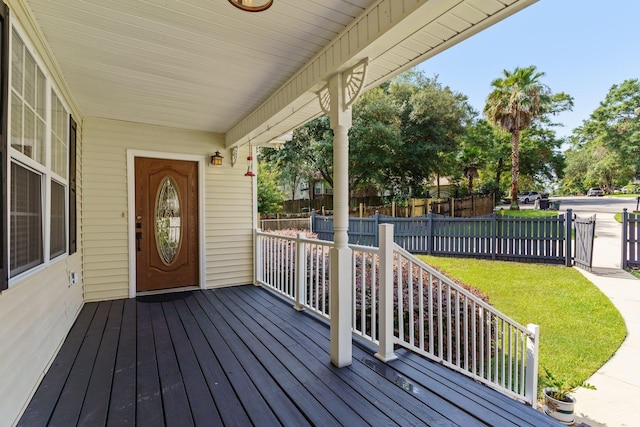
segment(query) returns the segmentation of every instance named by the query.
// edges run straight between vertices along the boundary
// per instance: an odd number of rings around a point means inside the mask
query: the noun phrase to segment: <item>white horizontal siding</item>
[[[253,213],[251,186],[252,180],[244,175],[247,165],[248,146],[241,148],[235,168],[230,165],[231,154],[224,149],[223,135],[93,118],[85,118],[84,145],[83,193],[84,213],[83,219],[85,279],[85,300],[92,301],[114,298],[127,298],[129,294],[129,256],[127,153],[128,149],[158,153],[171,153],[201,156],[206,159],[217,150],[221,151],[224,157],[222,168],[205,167],[204,194],[205,221],[201,226],[204,230],[205,265],[200,267],[206,272],[206,287],[213,287],[251,283],[252,277],[252,225]],[[234,254],[235,261],[229,262],[229,253]]]
[[[81,283],[69,287],[68,276],[70,271],[81,273],[81,256],[77,254],[57,261],[45,269],[22,280],[0,295],[0,379],[0,425],[12,425],[22,412],[65,338],[83,303]]]

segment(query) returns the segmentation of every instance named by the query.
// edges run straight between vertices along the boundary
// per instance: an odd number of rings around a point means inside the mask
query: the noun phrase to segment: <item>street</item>
[[[560,207],[561,210],[571,209],[576,214],[582,217],[597,214],[597,218],[602,214],[610,214],[621,213],[624,208],[627,208],[629,212],[636,210],[637,201],[636,197],[630,198],[608,197],[597,197],[576,196],[572,197],[553,197],[549,200],[558,200],[561,202]]]

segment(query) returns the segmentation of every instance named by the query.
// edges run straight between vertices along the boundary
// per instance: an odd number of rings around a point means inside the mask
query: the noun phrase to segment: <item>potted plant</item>
[[[544,412],[548,415],[560,422],[567,425],[571,425],[575,422],[574,412],[576,400],[572,393],[580,387],[595,390],[595,386],[585,382],[569,382],[564,379],[555,377],[546,367],[543,367],[545,374],[541,382],[543,386],[544,406]]]

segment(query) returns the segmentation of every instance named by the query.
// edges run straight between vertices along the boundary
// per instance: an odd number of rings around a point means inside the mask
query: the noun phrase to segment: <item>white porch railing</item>
[[[354,334],[378,346],[377,358],[387,361],[395,358],[394,348],[401,346],[449,367],[510,396],[536,407],[539,329],[536,325],[523,326],[496,310],[476,295],[440,273],[394,243],[392,225],[380,225],[380,248],[350,245],[353,252],[352,261],[353,316],[352,329]],[[329,252],[334,243],[306,238],[303,233],[295,237],[261,232],[256,230],[256,283],[266,286],[292,301],[298,310],[307,309],[326,319],[330,317],[329,308]]]

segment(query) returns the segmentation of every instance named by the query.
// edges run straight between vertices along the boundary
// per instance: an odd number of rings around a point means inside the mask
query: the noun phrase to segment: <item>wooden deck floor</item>
[[[19,426],[164,426],[277,426],[331,425],[527,426],[556,425],[549,417],[439,365],[401,350],[399,360],[385,365],[374,358],[372,350],[362,345],[354,345],[354,362],[349,368],[337,369],[329,363],[328,326],[307,314],[294,311],[290,305],[257,286],[238,287],[87,304],[83,309],[61,350],[19,422]]]

